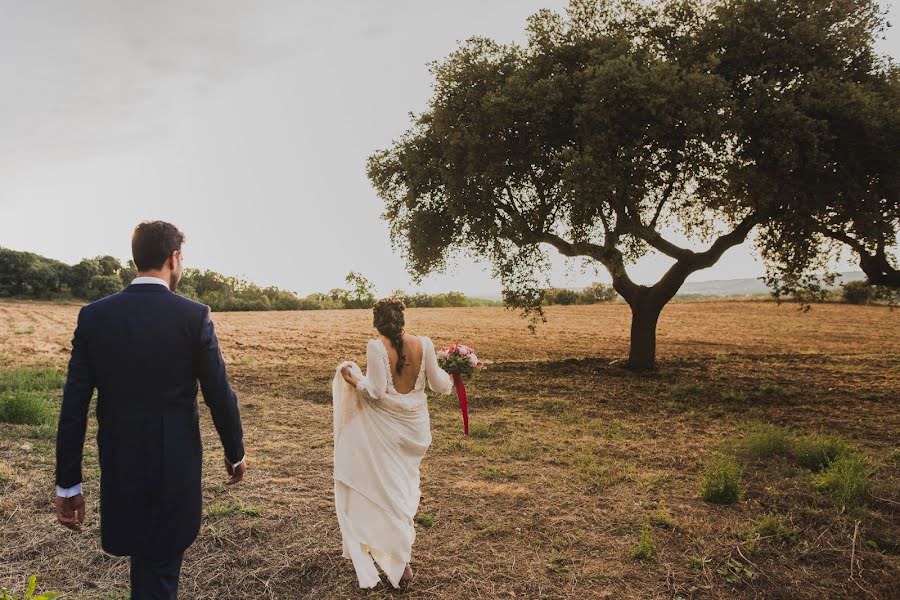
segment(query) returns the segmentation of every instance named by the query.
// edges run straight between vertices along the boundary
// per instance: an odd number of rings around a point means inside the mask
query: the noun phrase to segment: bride
[[[351,559],[361,588],[374,588],[380,581],[376,563],[395,588],[406,587],[413,577],[410,561],[415,532],[413,520],[420,500],[420,463],[431,442],[430,425],[425,388],[426,379],[433,392],[448,394],[453,386],[451,376],[439,367],[433,344],[429,338],[405,333],[404,304],[398,298],[379,300],[374,309],[374,325],[380,335],[367,343],[367,370],[364,376],[356,363],[346,362],[339,365],[332,384],[334,416],[334,475],[336,511],[343,542],[343,557]]]

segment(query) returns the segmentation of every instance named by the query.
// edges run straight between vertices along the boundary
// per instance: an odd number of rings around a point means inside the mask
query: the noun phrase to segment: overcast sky
[[[409,127],[409,111],[421,112],[431,91],[426,63],[444,57],[469,35],[485,35],[501,41],[523,41],[525,18],[541,7],[563,8],[562,0],[262,1],[0,0],[0,245],[74,262],[85,256],[109,254],[128,259],[130,231],[138,221],[158,218],[174,222],[187,233],[186,259],[189,264],[304,293],[340,286],[349,269],[363,272],[385,293],[397,288],[413,289],[401,258],[391,251],[386,223],[379,218],[383,206],[365,177],[365,158],[387,145]],[[486,267],[463,261],[446,275],[431,277],[421,286],[428,291],[458,289],[472,293],[498,290]],[[746,246],[730,250],[716,266],[693,276],[694,281],[759,276],[763,269]],[[555,285],[576,286],[607,277],[558,260],[552,276]],[[637,281],[653,282],[669,263],[652,255],[629,269]],[[900,46],[895,25],[881,48],[897,59]],[[890,20],[900,21],[894,5]]]

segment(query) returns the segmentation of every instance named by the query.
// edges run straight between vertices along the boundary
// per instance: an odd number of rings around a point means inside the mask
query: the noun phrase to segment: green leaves
[[[32,575],[29,580],[24,594],[21,600],[56,600],[60,595],[60,593],[52,592],[45,593],[38,595],[34,595],[36,589],[37,575]],[[19,600],[16,596],[11,594],[4,588],[0,593],[0,600]]]

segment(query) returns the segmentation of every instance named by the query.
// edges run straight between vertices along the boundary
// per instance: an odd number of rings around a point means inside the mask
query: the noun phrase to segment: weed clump
[[[657,547],[657,542],[653,539],[649,524],[645,523],[640,537],[632,552],[632,556],[639,560],[647,560],[651,559]]]
[[[829,494],[842,506],[851,507],[861,504],[867,492],[869,477],[873,474],[873,470],[864,457],[857,454],[846,454],[837,458],[817,479],[816,484],[819,489]]]
[[[742,492],[741,486],[742,474],[742,469],[733,458],[718,455],[707,463],[700,491],[703,499],[708,502],[721,505],[733,505],[740,499]]]

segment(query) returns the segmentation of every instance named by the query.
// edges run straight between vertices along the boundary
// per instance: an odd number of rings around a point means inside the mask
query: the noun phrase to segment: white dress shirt
[[[143,276],[134,278],[131,283],[132,285],[151,284],[163,285],[168,289],[169,285],[166,281],[158,277],[146,276]],[[56,485],[57,496],[67,498],[75,496],[82,493],[82,484],[80,483],[66,489]],[[244,456],[238,462],[231,465],[235,468],[244,462],[245,458]]]

